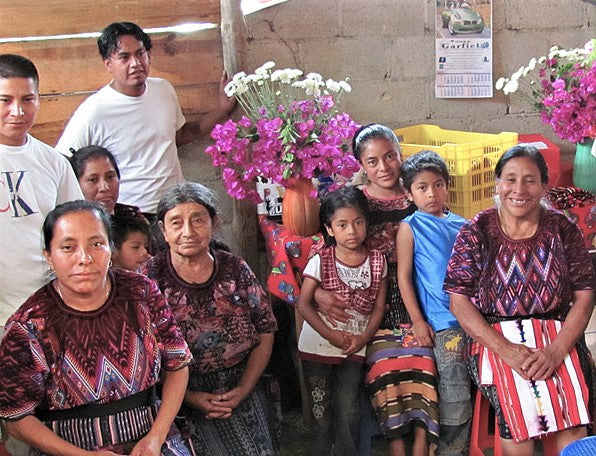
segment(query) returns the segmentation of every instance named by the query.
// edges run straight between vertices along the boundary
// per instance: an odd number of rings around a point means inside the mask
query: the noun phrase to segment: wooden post
[[[241,0],[220,0],[221,10],[221,33],[224,67],[230,76],[244,68],[245,58],[245,42],[246,44],[244,19],[241,8]]]
[[[245,30],[244,17],[242,13],[240,0],[220,0],[221,10],[221,35],[224,67],[230,77],[244,68],[245,56]],[[234,199],[232,209],[232,232],[237,245],[242,249],[238,253],[244,258],[255,272],[259,272],[259,254],[256,241],[258,232],[256,210],[254,204],[246,201]]]

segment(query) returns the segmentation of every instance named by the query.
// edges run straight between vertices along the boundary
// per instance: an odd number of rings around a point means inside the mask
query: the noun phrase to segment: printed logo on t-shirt
[[[4,213],[12,210],[12,218],[18,218],[34,214],[38,212],[32,209],[30,205],[19,195],[19,190],[27,172],[28,171],[23,170],[19,171],[4,171],[0,172],[0,184],[7,190],[4,192],[5,198],[0,193],[0,213]]]

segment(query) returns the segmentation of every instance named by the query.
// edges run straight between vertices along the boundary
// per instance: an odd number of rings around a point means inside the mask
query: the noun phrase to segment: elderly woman
[[[194,183],[185,183],[174,186],[164,193],[158,205],[156,216],[168,248],[149,261],[145,273],[156,281],[167,298],[194,357],[184,402],[194,448],[197,453],[211,456],[242,455],[274,455],[271,419],[268,402],[259,380],[270,358],[276,322],[265,294],[248,265],[240,258],[226,251],[212,248],[213,233],[217,220],[213,193],[204,186]]]
[[[568,443],[586,435],[586,424],[590,423],[588,390],[593,387],[593,363],[582,338],[593,309],[592,294],[594,276],[590,259],[578,228],[563,215],[540,204],[547,188],[548,172],[544,159],[533,146],[518,145],[505,152],[498,162],[495,169],[498,204],[480,213],[462,228],[456,241],[445,281],[445,290],[450,293],[451,309],[463,328],[474,341],[470,347],[469,367],[474,379],[496,410],[504,455],[534,455],[534,441],[529,437],[555,431],[559,451]],[[549,396],[543,388],[551,382],[558,386],[554,389],[562,392],[563,398],[552,400],[554,411],[549,410]],[[566,405],[557,412],[558,400]]]
[[[48,214],[43,225],[44,254],[56,278],[34,293],[9,320],[0,348],[0,418],[5,419],[8,432],[33,447],[30,454],[73,455],[91,454],[170,455],[187,455],[191,454],[172,422],[182,402],[188,378],[188,366],[191,355],[167,303],[155,283],[142,276],[121,270],[110,270],[110,217],[98,203],[76,201],[60,205]],[[161,374],[163,378],[161,406],[156,402],[154,390]]]
[[[116,160],[110,151],[101,146],[91,145],[82,148],[76,151],[73,150],[73,154],[69,159],[86,200],[100,203],[110,215],[126,214],[136,216],[145,220],[138,207],[117,202],[119,197],[120,173]]]

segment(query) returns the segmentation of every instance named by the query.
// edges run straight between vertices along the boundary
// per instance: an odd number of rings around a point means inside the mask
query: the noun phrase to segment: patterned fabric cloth
[[[571,306],[574,290],[593,289],[594,279],[591,259],[578,229],[561,213],[547,208],[543,211],[538,229],[533,237],[525,240],[512,240],[505,236],[501,229],[496,208],[491,208],[479,214],[462,228],[455,243],[453,254],[449,262],[444,289],[449,292],[470,296],[474,304],[484,316],[543,316],[564,320]]]
[[[34,414],[36,410],[62,410],[90,403],[102,404],[116,401],[152,387],[159,379],[160,369],[177,370],[189,364],[191,355],[168,305],[154,282],[128,271],[114,270],[109,273],[112,286],[110,294],[105,304],[97,310],[89,312],[78,311],[66,306],[51,283],[37,290],[9,320],[0,348],[0,418],[15,420]]]
[[[581,368],[577,350],[573,348],[550,378],[543,380],[525,380],[490,350],[474,341],[473,352],[479,352],[480,381],[481,385],[494,385],[504,414],[504,418],[514,439],[519,442],[534,437],[590,423],[588,408],[588,388]],[[560,330],[561,323],[555,320],[519,319],[492,324],[494,328],[512,342],[521,343],[532,348],[541,348],[551,343]]]
[[[370,261],[370,286],[363,288],[358,288],[356,283],[354,287],[349,286],[339,277],[336,264],[335,247],[329,247],[321,250],[322,285],[324,289],[333,291],[349,297],[350,309],[353,309],[363,314],[370,314],[374,308],[374,304],[381,280],[385,275],[385,261],[382,253],[377,250],[372,250],[368,253]],[[350,270],[344,264],[344,269]]]
[[[382,253],[377,250],[370,251],[365,261],[358,266],[350,267],[337,260],[334,247],[325,247],[310,260],[304,271],[304,276],[309,277],[320,283],[323,289],[331,292],[338,293],[349,298],[348,305],[346,312],[352,317],[346,322],[337,322],[336,329],[358,335],[363,333],[368,325],[381,281],[386,277],[386,262]],[[349,359],[362,363],[364,361],[365,347],[357,352],[347,356],[342,349],[335,346],[317,332],[308,322],[304,320],[298,342],[299,357],[303,360],[328,364],[340,364]],[[321,315],[321,319],[326,322],[325,317]]]
[[[264,238],[271,271],[267,280],[267,287],[271,294],[291,305],[296,306],[300,294],[301,274],[308,261],[311,248],[322,241],[322,237],[318,235],[303,237],[294,235],[277,222],[264,216],[259,216],[259,225]]]
[[[548,194],[548,198],[554,208],[561,210],[567,217],[579,227],[584,237],[585,244],[588,248],[592,249],[596,248],[596,195],[582,189],[574,187],[557,187],[550,190]]]
[[[412,327],[409,323],[392,330],[379,330],[372,339],[367,348],[366,357],[370,368],[366,375],[367,387],[371,396],[372,403],[384,434],[391,439],[403,438],[416,427],[424,427],[427,431],[427,439],[432,448],[438,444],[439,423],[437,371],[432,347],[419,347],[416,342]]]
[[[231,253],[220,250],[213,250],[214,270],[207,282],[200,284],[188,284],[177,274],[171,262],[169,251],[161,252],[149,261],[144,272],[151,278],[155,279],[170,305],[194,356],[194,361],[190,367],[189,390],[211,392],[227,390],[237,385],[245,369],[247,359],[253,349],[259,342],[259,333],[273,333],[278,327],[266,296],[258,281],[244,260]],[[248,398],[234,410],[231,418],[219,420],[208,420],[197,410],[189,410],[187,415],[192,442],[197,453],[212,456],[243,455],[274,455],[275,426],[272,408],[262,387],[258,386]]]
[[[416,211],[416,207],[404,195],[391,199],[383,199],[372,197],[365,188],[363,190],[367,198],[369,206],[368,233],[366,242],[369,249],[379,250],[385,254],[388,264],[387,287],[387,296],[388,310],[380,328],[391,329],[402,323],[411,323],[410,319],[398,289],[397,282],[397,271],[396,248],[395,240],[399,222],[406,217]]]
[[[400,221],[416,211],[416,207],[404,195],[391,199],[383,199],[372,197],[364,187],[364,192],[368,201],[370,214],[368,227],[367,248],[381,250],[385,255],[388,263],[387,280],[387,298],[388,309],[379,330],[368,345],[366,352],[367,363],[369,367],[366,377],[367,388],[378,420],[385,435],[391,439],[401,438],[413,431],[413,427],[424,427],[427,431],[427,439],[431,447],[437,446],[438,438],[438,416],[437,372],[434,360],[433,349],[417,347],[411,326],[411,321],[398,289],[397,280],[396,235]]]
[[[137,218],[142,221],[149,223],[142,213],[139,207],[120,203],[116,203],[114,207],[114,212],[113,216],[127,216]]]
[[[593,289],[594,279],[592,263],[579,230],[562,214],[554,210],[543,209],[537,232],[531,238],[522,240],[511,240],[502,232],[496,208],[491,208],[482,212],[464,226],[458,235],[449,264],[444,287],[446,291],[468,296],[490,324],[514,317],[534,316],[538,318],[564,320],[571,307],[574,290]],[[480,386],[481,391],[491,402],[497,414],[501,436],[505,438],[513,437],[504,419],[503,408],[499,402],[495,388]],[[590,404],[594,402],[593,361],[581,341],[575,345],[580,355],[580,361],[590,392]],[[478,353],[469,352],[468,365],[474,381],[479,384]]]
[[[259,342],[259,333],[273,333],[278,327],[266,295],[255,276],[244,260],[228,252],[216,249],[212,253],[215,261],[213,274],[208,281],[202,284],[189,284],[179,277],[171,263],[171,258],[168,250],[158,254],[148,262],[143,272],[150,278],[156,280],[170,306],[194,357],[194,361],[191,367],[191,376],[217,371],[234,365],[244,360]]]

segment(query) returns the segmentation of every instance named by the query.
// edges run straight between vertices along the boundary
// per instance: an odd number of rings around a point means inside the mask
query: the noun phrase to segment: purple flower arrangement
[[[561,138],[573,142],[582,142],[587,139],[596,137],[596,39],[592,39],[581,49],[564,50],[555,46],[550,49],[548,56],[531,59],[527,66],[519,68],[510,78],[500,78],[496,83],[497,90],[503,90],[504,94],[518,93],[527,99],[539,110],[543,123],[551,126],[555,134]]]
[[[312,72],[303,78],[300,69],[273,70],[274,62],[268,62],[249,75],[243,72],[236,74],[225,89],[228,96],[236,98],[245,114],[237,121],[231,120],[215,126],[211,133],[214,143],[205,150],[211,156],[213,165],[221,169],[224,185],[228,194],[237,199],[247,199],[257,202],[262,201],[253,184],[259,176],[267,178],[269,182],[287,186],[292,179],[333,177],[337,180],[349,180],[360,166],[349,150],[349,143],[358,126],[348,114],[339,112],[338,104],[343,94],[352,90],[347,81],[323,80],[321,75]]]

